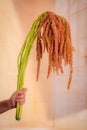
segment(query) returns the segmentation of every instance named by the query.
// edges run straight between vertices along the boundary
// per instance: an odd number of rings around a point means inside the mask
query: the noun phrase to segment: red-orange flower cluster
[[[55,14],[56,13],[50,12],[46,12],[46,13],[42,19],[41,20],[38,33],[37,35],[37,39],[36,48],[37,55],[36,57],[38,62],[37,71],[37,81],[39,76],[40,63],[42,56],[46,49],[49,55],[49,61],[47,77],[48,78],[52,70],[56,71],[57,75],[59,70],[60,70],[62,74],[63,73],[63,69],[62,62],[64,59],[64,64],[67,65],[69,64],[70,66],[70,74],[68,84],[68,90],[70,87],[70,85],[72,77],[72,70],[73,72],[72,63],[72,56],[73,48],[71,42],[70,26],[69,25],[65,18],[62,17]]]

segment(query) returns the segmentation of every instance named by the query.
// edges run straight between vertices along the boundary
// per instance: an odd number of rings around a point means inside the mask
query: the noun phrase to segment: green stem
[[[23,89],[24,81],[24,77],[26,68],[30,53],[32,46],[37,35],[39,27],[41,20],[46,13],[47,12],[45,12],[41,14],[34,22],[31,28],[31,29],[26,37],[25,41],[24,42],[22,47],[18,56],[17,67],[18,65],[18,70],[17,85],[17,90],[22,90]],[[16,120],[20,120],[21,119],[22,111],[22,104],[21,106],[18,102],[17,104],[16,111]]]

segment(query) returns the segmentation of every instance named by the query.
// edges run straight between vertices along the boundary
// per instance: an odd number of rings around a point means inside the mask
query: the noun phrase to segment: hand
[[[11,108],[15,108],[17,104],[17,102],[22,105],[25,103],[25,93],[27,89],[25,88],[22,90],[18,90],[14,92],[10,98],[10,102]]]

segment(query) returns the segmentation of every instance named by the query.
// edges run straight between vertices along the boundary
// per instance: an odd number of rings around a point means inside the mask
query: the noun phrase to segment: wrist
[[[1,102],[0,103],[0,114],[13,108],[15,108],[12,103],[11,99],[6,99],[8,100],[5,100]]]
[[[8,108],[11,109],[12,109],[12,104],[10,99],[7,100]]]
[[[13,103],[11,99],[8,99],[8,105],[9,109],[11,109],[15,108],[13,105]]]

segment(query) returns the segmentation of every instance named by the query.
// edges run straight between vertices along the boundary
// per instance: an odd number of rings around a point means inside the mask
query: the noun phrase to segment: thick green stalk
[[[17,90],[22,90],[23,89],[24,81],[24,77],[27,64],[31,49],[33,44],[38,32],[39,27],[41,20],[46,13],[47,12],[45,12],[41,14],[34,22],[31,28],[31,29],[26,37],[26,38],[21,49],[19,54],[17,63],[18,69],[17,85]],[[22,109],[22,104],[21,106],[18,102],[17,104],[16,111],[16,120],[20,120],[21,119]]]

